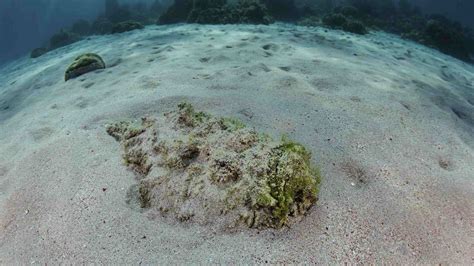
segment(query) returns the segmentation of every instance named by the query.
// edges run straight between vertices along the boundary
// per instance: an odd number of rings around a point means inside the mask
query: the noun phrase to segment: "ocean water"
[[[2,0],[0,6],[0,264],[52,263],[149,264],[380,264],[472,264],[472,220],[474,196],[474,29],[473,1],[387,0],[72,0]]]

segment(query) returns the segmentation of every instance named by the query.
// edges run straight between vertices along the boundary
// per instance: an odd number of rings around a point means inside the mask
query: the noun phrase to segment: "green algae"
[[[196,112],[194,108],[190,103],[184,102],[178,105],[179,110],[180,114],[179,120],[178,122],[185,125],[186,126],[190,127],[194,127],[204,122],[210,118],[210,115],[207,114],[203,112]]]
[[[318,168],[312,166],[310,161],[311,155],[302,144],[291,141],[287,139],[283,139],[281,144],[272,150],[272,156],[269,162],[269,173],[261,178],[261,186],[256,201],[257,208],[260,207],[269,208],[271,211],[271,215],[268,219],[269,226],[276,227],[280,227],[286,224],[289,216],[294,215],[302,214],[317,201],[317,197],[321,178],[320,172]]]
[[[220,123],[222,124],[222,128],[225,130],[234,131],[245,128],[246,126],[243,122],[235,118],[230,118],[226,117],[220,119]]]
[[[107,127],[107,132],[123,144],[125,164],[139,175],[140,182],[137,196],[140,200],[142,208],[153,208],[182,222],[196,222],[202,224],[217,224],[227,229],[241,225],[254,228],[280,228],[291,224],[303,217],[316,202],[321,178],[318,168],[311,165],[311,154],[304,146],[285,137],[278,141],[265,134],[259,133],[247,127],[239,120],[232,118],[216,118],[204,112],[197,112],[190,103],[180,103],[176,111],[167,113],[162,117],[154,119],[143,119],[141,125],[128,122],[119,122]]]
[[[86,53],[75,58],[73,62],[67,69],[65,73],[65,81],[79,76],[92,71],[99,69],[105,69],[105,64],[103,60],[99,55],[92,53]]]

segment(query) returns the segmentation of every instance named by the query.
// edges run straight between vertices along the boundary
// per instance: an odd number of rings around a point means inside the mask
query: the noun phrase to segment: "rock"
[[[167,24],[183,22],[191,23],[212,24],[235,24],[239,23],[254,24],[269,24],[273,22],[273,20],[264,4],[257,0],[240,0],[235,4],[225,4],[228,2],[224,0],[176,0],[172,6],[160,17],[159,24]]]
[[[144,27],[141,23],[134,21],[124,21],[126,22],[121,22],[114,25],[111,32],[113,34],[117,33],[121,33],[138,29],[143,29]]]
[[[87,53],[77,57],[71,65],[67,68],[65,75],[65,79],[66,81],[70,79],[75,78],[89,72],[100,69],[105,69],[105,63],[99,55],[91,53]]]
[[[40,47],[42,48],[36,48],[33,50],[32,51],[30,55],[31,58],[37,58],[41,56],[46,53],[47,53],[48,50],[46,48]]]
[[[362,35],[367,34],[368,31],[363,23],[359,21],[349,21],[341,28],[345,31],[353,33]]]
[[[51,37],[50,42],[49,50],[53,50],[67,45],[71,44],[80,40],[80,38],[77,34],[63,30],[60,31],[60,32],[56,34]]]
[[[362,35],[368,32],[364,24],[360,21],[356,20],[352,18],[348,18],[344,15],[340,13],[331,13],[323,17],[322,21],[324,25],[336,29],[340,29],[349,32]],[[341,10],[348,14],[353,14],[350,16],[352,17],[356,15],[352,15],[358,13],[351,8],[347,7]]]
[[[243,123],[231,118],[217,118],[202,112],[196,112],[190,104],[184,103],[179,105],[177,110],[156,118],[152,117],[143,118],[141,123],[121,122],[107,126],[107,132],[122,144],[125,164],[136,173],[138,182],[129,190],[129,197],[134,199],[141,208],[159,212],[166,218],[183,222],[187,221],[203,225],[209,225],[224,230],[240,226],[254,228],[278,228],[299,221],[317,200],[320,177],[319,170],[310,164],[311,155],[302,145],[288,140],[274,141],[268,136],[247,128]]]

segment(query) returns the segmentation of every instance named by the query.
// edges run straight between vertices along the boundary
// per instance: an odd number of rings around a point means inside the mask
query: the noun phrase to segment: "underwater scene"
[[[450,264],[471,265],[474,261],[474,0],[412,0],[0,0],[0,265],[95,264],[115,265],[308,264],[334,265],[347,264]]]

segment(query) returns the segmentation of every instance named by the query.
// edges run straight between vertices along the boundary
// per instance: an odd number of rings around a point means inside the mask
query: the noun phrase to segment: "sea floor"
[[[206,26],[196,25],[150,26],[144,30],[115,35],[91,37],[83,41],[51,52],[37,59],[22,58],[0,69],[0,264],[53,263],[237,263],[387,263],[402,264],[473,263],[474,171],[474,67],[433,50],[382,32],[361,36],[331,30],[277,24],[269,26]],[[236,117],[248,125],[277,138],[284,135],[304,144],[313,154],[313,163],[321,167],[323,178],[319,201],[299,224],[279,230],[242,229],[235,232],[222,232],[209,227],[165,220],[127,205],[127,191],[135,183],[134,174],[123,164],[121,146],[104,130],[107,123],[168,112],[185,99],[197,108],[215,115]],[[64,71],[77,55],[92,51],[102,56],[108,68],[65,82]]]

